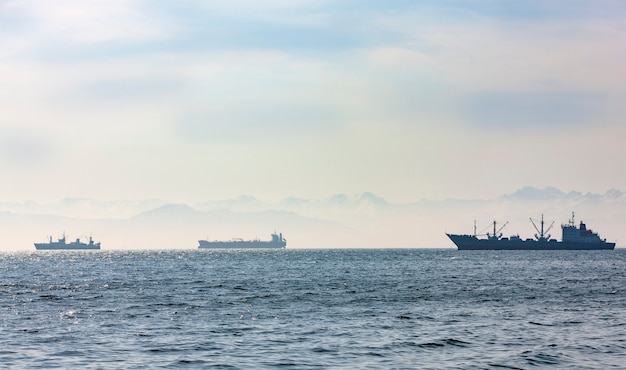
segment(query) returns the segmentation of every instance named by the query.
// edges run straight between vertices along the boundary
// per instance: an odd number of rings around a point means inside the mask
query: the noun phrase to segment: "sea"
[[[626,250],[602,251],[460,251],[452,249],[288,249],[266,250],[33,251],[0,253],[0,367],[24,369],[208,369],[533,369],[546,368],[591,369],[626,369]]]

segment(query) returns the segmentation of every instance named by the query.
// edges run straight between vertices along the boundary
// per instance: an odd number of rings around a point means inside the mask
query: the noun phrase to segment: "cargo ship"
[[[554,224],[554,222],[544,231],[544,225],[543,214],[541,219],[539,228],[532,218],[530,220],[537,231],[535,238],[523,239],[517,235],[513,235],[509,237],[503,237],[500,232],[505,225],[497,229],[496,221],[493,222],[493,233],[488,233],[483,238],[476,234],[476,227],[474,224],[474,235],[446,234],[457,247],[460,250],[614,250],[616,242],[607,242],[606,239],[601,239],[599,235],[586,227],[586,224],[581,221],[577,228],[574,219],[574,213],[572,213],[572,217],[567,224],[561,224],[562,234],[562,238],[560,242],[555,239],[551,239],[548,233]]]
[[[286,248],[286,241],[283,237],[282,233],[278,234],[274,233],[271,235],[272,241],[251,240],[235,239],[228,241],[217,241],[199,240],[199,249],[207,248],[228,249],[236,249],[240,248],[245,249],[279,248]]]
[[[75,241],[67,243],[65,233],[63,236],[56,241],[53,241],[50,235],[48,242],[44,243],[34,243],[36,250],[100,250],[100,242],[94,242],[90,236],[88,243],[81,242],[80,239],[76,239]]]

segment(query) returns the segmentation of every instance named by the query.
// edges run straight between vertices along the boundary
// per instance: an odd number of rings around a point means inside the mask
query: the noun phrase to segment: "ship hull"
[[[458,248],[458,250],[613,250],[615,247],[615,243],[605,242],[586,243],[566,242],[551,240],[516,240],[500,239],[496,240],[478,239],[471,235],[464,235],[446,234]]]
[[[80,245],[67,244],[63,245],[44,243],[35,243],[36,250],[100,250],[100,246],[98,245],[78,244]]]
[[[279,241],[275,242],[271,241],[215,241],[199,240],[199,247],[197,248],[204,249],[263,249],[270,248],[275,249],[286,248],[286,241]]]

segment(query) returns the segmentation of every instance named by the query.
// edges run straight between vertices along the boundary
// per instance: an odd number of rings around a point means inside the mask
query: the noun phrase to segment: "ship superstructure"
[[[286,239],[284,239],[282,233],[278,234],[274,233],[271,235],[272,241],[262,241],[257,239],[253,240],[233,239],[229,241],[217,241],[199,240],[199,249],[205,248],[230,249],[235,249],[242,248],[246,249],[277,248],[286,248]]]
[[[81,242],[79,238],[72,242],[66,242],[66,237],[64,233],[63,236],[56,241],[53,241],[50,235],[48,242],[44,243],[34,243],[36,250],[100,250],[100,242],[94,242],[90,236],[87,243]]]
[[[459,250],[612,250],[616,247],[614,242],[607,242],[606,239],[601,239],[599,235],[586,227],[585,223],[581,221],[578,228],[574,220],[574,213],[572,213],[572,217],[567,224],[561,224],[562,234],[562,238],[560,242],[555,239],[551,239],[548,233],[554,224],[554,221],[548,228],[544,228],[543,214],[540,221],[530,219],[537,232],[534,239],[530,238],[524,240],[517,235],[513,235],[509,237],[503,237],[500,232],[504,226],[497,230],[495,220],[493,223],[493,234],[487,233],[485,238],[480,238],[476,233],[476,228],[474,225],[474,235],[446,234],[452,241],[456,245]],[[541,223],[539,228],[536,222]]]

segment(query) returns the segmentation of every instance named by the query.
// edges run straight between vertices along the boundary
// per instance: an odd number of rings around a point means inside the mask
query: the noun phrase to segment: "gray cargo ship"
[[[446,234],[452,241],[457,246],[458,250],[612,250],[616,247],[614,242],[607,242],[606,239],[601,239],[599,235],[591,230],[586,228],[586,224],[581,221],[578,228],[574,221],[574,213],[572,213],[572,217],[567,224],[562,224],[562,240],[551,239],[548,233],[554,224],[554,222],[546,229],[544,230],[543,214],[540,223],[540,228],[537,227],[535,220],[531,219],[531,221],[538,233],[534,239],[530,238],[524,240],[517,235],[513,235],[509,237],[503,237],[500,232],[505,225],[498,229],[494,220],[493,224],[493,233],[487,233],[485,238],[479,238],[476,232],[476,226],[474,226],[474,235],[470,235]]]
[[[281,234],[271,233],[272,241],[251,240],[235,239],[228,241],[217,241],[199,240],[199,249],[205,248],[234,249],[243,248],[247,249],[276,248],[286,248],[286,241],[283,237],[281,232]]]
[[[51,236],[49,237],[49,241],[45,243],[34,243],[36,250],[100,250],[100,242],[94,242],[90,236],[88,243],[81,242],[80,239],[76,239],[75,241],[67,243],[65,233],[64,235],[55,242],[53,241]]]

